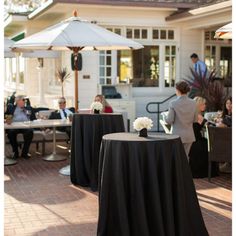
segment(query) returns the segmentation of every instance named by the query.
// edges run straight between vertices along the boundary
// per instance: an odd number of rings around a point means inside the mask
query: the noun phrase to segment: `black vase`
[[[147,137],[148,136],[147,131],[146,127],[145,129],[144,127],[143,129],[139,131],[139,137]]]
[[[94,114],[100,114],[100,111],[95,109],[94,110]]]

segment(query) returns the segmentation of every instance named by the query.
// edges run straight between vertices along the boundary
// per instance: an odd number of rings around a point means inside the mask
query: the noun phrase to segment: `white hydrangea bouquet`
[[[93,102],[90,107],[91,110],[96,114],[98,114],[103,111],[103,104],[99,102]]]
[[[150,118],[146,117],[140,117],[136,119],[133,123],[133,128],[138,131],[139,131],[139,136],[142,137],[147,137],[147,130],[150,130],[153,126],[153,122]]]

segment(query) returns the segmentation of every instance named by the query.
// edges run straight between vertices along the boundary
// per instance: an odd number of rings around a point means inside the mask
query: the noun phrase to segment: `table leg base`
[[[17,160],[16,160],[9,158],[5,157],[4,160],[4,166],[14,165],[17,164]]]
[[[48,161],[53,161],[51,162],[56,161],[62,161],[67,159],[67,157],[62,155],[56,154],[53,154],[43,157],[43,160]]]
[[[70,176],[70,165],[68,165],[64,167],[59,170],[59,173],[66,176]]]

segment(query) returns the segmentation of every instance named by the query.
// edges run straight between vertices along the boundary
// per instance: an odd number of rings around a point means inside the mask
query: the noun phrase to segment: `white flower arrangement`
[[[138,131],[139,131],[145,128],[149,130],[153,127],[153,121],[147,117],[140,117],[136,119],[133,123],[133,128]]]
[[[103,104],[99,102],[93,102],[90,107],[92,111],[97,110],[98,111],[102,111],[103,109]]]

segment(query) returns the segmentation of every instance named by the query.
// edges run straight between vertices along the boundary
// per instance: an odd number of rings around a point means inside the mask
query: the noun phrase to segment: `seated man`
[[[66,99],[64,97],[60,97],[58,101],[59,106],[59,110],[52,112],[49,118],[50,119],[66,119],[70,116],[75,112],[73,108],[68,109],[67,107],[66,109]],[[57,130],[62,132],[66,132],[70,140],[71,132],[71,127],[66,127],[66,126],[64,127],[57,127]]]
[[[25,107],[25,101],[24,96],[20,95],[16,97],[15,101],[15,105],[9,104],[5,113],[5,115],[12,115],[12,121],[15,122],[20,122],[32,120],[36,119],[35,116],[34,112],[31,106],[29,106]],[[26,159],[27,159],[31,156],[28,154],[30,145],[33,138],[33,129],[8,129],[7,132],[8,138],[12,147],[13,151],[13,158],[15,159],[19,157],[18,147],[17,138],[17,134],[22,133],[24,138],[24,145],[23,147],[21,156]]]

